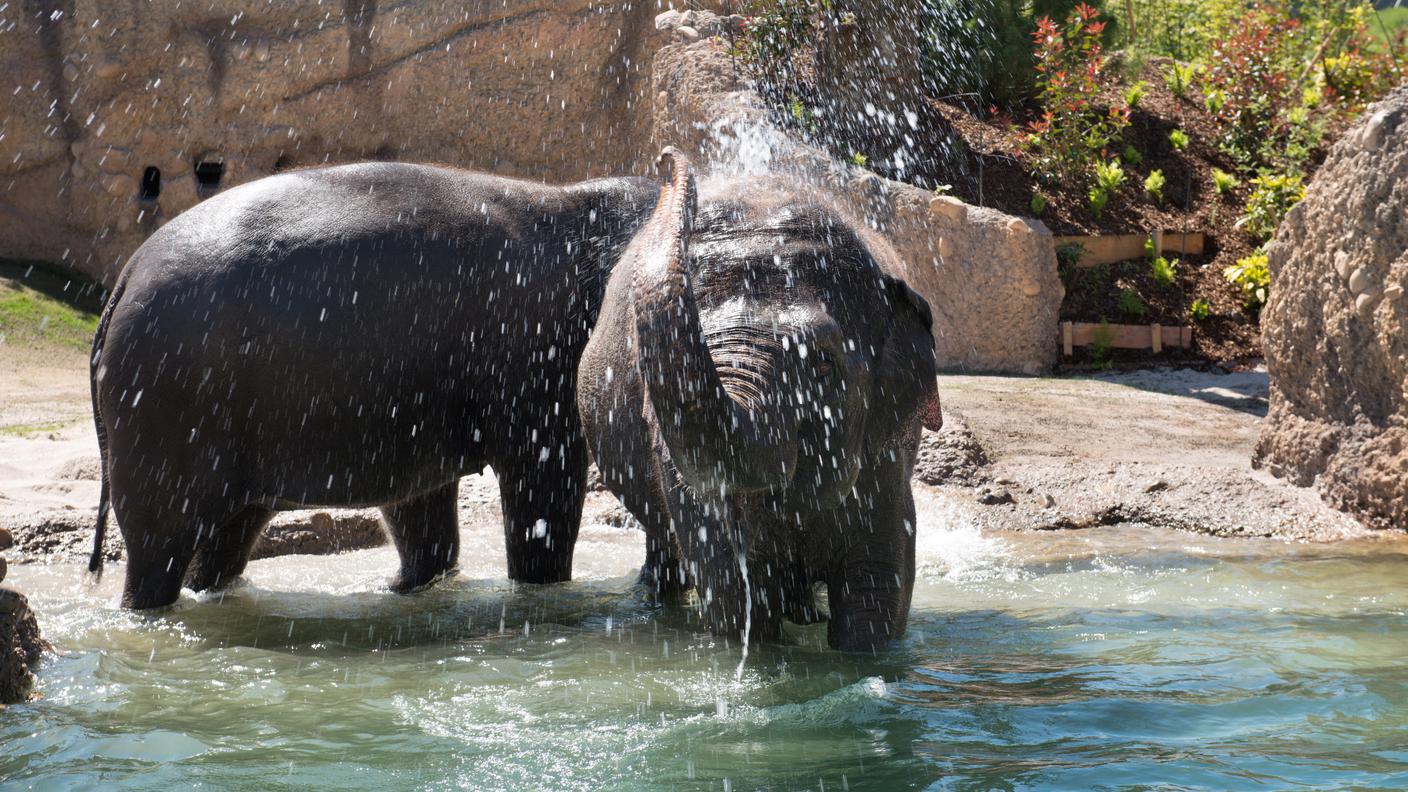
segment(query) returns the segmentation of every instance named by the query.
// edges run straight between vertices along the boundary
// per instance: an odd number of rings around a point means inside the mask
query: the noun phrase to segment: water
[[[43,666],[40,701],[0,712],[0,787],[181,789],[200,781],[216,788],[714,789],[1406,788],[1408,773],[1408,545],[1401,541],[1319,546],[1205,538],[1125,526],[1074,533],[986,536],[966,527],[960,514],[931,510],[921,521],[921,566],[909,636],[895,652],[874,656],[841,655],[825,648],[825,627],[791,628],[789,645],[755,648],[737,682],[740,647],[691,631],[688,621],[652,610],[629,592],[636,547],[585,529],[577,583],[516,591],[502,577],[500,557],[470,558],[460,579],[406,598],[377,590],[395,566],[391,550],[373,550],[332,558],[286,558],[252,563],[249,584],[218,598],[185,597],[173,612],[147,618],[114,609],[121,569],[113,568],[97,589],[86,587],[80,565],[12,568],[13,582],[28,592],[61,656]]]

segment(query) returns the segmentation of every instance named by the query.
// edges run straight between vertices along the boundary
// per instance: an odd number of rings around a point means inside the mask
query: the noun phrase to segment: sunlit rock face
[[[122,3],[58,0],[0,5],[0,255],[60,261],[111,282],[123,260],[156,227],[215,191],[281,170],[331,162],[379,159],[443,163],[556,182],[631,171],[648,162],[649,110],[638,107],[649,81],[650,57],[662,36],[654,27],[655,5],[531,0],[466,4],[444,0],[335,0],[319,3],[269,3],[258,0]]]
[[[795,139],[773,124],[761,98],[746,85],[736,64],[713,36],[726,33],[731,21],[706,12],[665,13],[657,23],[672,33],[672,42],[661,49],[654,59],[653,80],[656,143],[686,147],[710,172],[769,173],[796,176],[800,186],[824,190],[865,223],[873,238],[866,241],[888,272],[902,277],[930,303],[934,317],[933,335],[940,366],[955,369],[1034,373],[1048,369],[1056,360],[1056,330],[1064,290],[1058,275],[1052,233],[1038,220],[1012,216],[878,176],[866,170],[841,163],[820,150]]]
[[[1327,501],[1378,528],[1408,529],[1408,93],[1408,91],[1404,86],[1370,109],[1335,147],[1309,187],[1306,199],[1291,211],[1268,250],[1272,294],[1261,319],[1271,385],[1271,408],[1256,450],[1256,463],[1306,486],[1315,482]]]

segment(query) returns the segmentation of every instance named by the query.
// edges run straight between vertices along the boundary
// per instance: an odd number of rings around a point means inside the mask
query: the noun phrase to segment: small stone
[[[1351,291],[1356,294],[1362,293],[1369,285],[1371,281],[1369,272],[1365,268],[1361,267],[1353,272],[1349,279],[1348,284]]]
[[[27,599],[16,590],[4,587],[0,587],[0,616],[11,616],[22,612],[27,609]]]
[[[1403,285],[1393,284],[1384,289],[1384,296],[1387,301],[1394,302],[1401,298],[1405,291]]]
[[[1055,505],[1055,499],[1049,494],[1042,494],[1041,501],[1043,508],[1053,508]]]
[[[675,31],[676,35],[683,40],[689,42],[697,41],[700,37],[698,30],[693,27],[686,25],[678,27]]]
[[[63,77],[66,82],[72,83],[77,81],[81,73],[78,67],[74,64],[70,62],[64,64],[62,71]]]
[[[1379,298],[1378,292],[1367,292],[1357,296],[1355,303],[1356,310],[1359,314],[1364,315],[1371,313]]]
[[[1152,493],[1167,490],[1169,486],[1168,482],[1161,480],[1155,480],[1146,486],[1144,490],[1145,493]]]
[[[1025,297],[1034,297],[1040,294],[1041,290],[1040,284],[1033,280],[1026,280],[1022,286],[1022,291]]]
[[[671,9],[657,15],[655,19],[655,26],[656,30],[671,30],[680,26],[683,15],[679,10]]]
[[[1348,253],[1342,250],[1338,250],[1335,254],[1334,259],[1334,267],[1339,276],[1348,280],[1352,272],[1352,260]]]
[[[1009,233],[1015,235],[1020,235],[1030,233],[1032,229],[1022,218],[1014,217],[1007,222],[1006,227]]]
[[[0,550],[5,550],[14,546],[15,542],[12,534],[7,528],[0,528]]]
[[[998,488],[985,487],[977,494],[977,502],[983,505],[990,505],[1013,504],[1015,500],[1011,493],[1004,489]]]
[[[98,61],[94,68],[93,72],[95,76],[102,80],[111,80],[121,75],[123,71],[121,62],[111,58],[105,58]]]
[[[270,43],[266,40],[261,40],[255,45],[254,52],[255,59],[259,62],[267,62],[271,55]]]
[[[960,200],[951,196],[937,196],[929,201],[930,214],[958,222],[963,221],[966,217],[966,205]]]

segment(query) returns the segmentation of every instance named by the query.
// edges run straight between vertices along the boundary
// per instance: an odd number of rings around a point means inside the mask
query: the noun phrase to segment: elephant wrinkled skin
[[[910,481],[923,415],[938,415],[931,321],[928,304],[902,282],[883,273],[853,225],[814,196],[768,180],[737,178],[707,182],[700,193],[686,158],[668,148],[661,163],[672,171],[650,219],[612,271],[599,318],[578,367],[578,401],[587,437],[605,482],[646,529],[648,555],[641,578],[667,600],[694,586],[711,631],[760,641],[780,638],[783,618],[804,622],[820,619],[812,594],[815,584],[825,583],[829,602],[828,642],[841,649],[874,649],[904,633],[914,577],[915,514]]]

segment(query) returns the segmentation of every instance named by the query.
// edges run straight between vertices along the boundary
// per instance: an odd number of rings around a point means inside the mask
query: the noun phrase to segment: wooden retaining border
[[[1155,353],[1160,353],[1165,347],[1190,348],[1192,339],[1192,327],[1166,327],[1158,324],[1142,325],[1084,323],[1077,322],[1061,322],[1060,327],[1062,349],[1064,356],[1071,356],[1075,346],[1091,346],[1102,333],[1108,333],[1109,347],[1125,349],[1151,349]]]
[[[1087,267],[1145,257],[1145,242],[1152,239],[1156,257],[1168,252],[1197,255],[1204,252],[1205,236],[1200,232],[1155,231],[1148,235],[1135,234],[1084,236],[1060,236],[1053,239],[1057,247],[1068,244],[1080,245],[1083,250],[1077,265]]]

